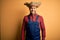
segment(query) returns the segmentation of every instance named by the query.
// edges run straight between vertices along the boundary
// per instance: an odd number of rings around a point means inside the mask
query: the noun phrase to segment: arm
[[[46,32],[44,22],[42,15],[40,18],[40,22],[42,34],[42,40],[45,40],[46,34]]]
[[[24,40],[25,36],[24,38],[25,34],[25,17],[24,17],[22,25],[22,40]]]

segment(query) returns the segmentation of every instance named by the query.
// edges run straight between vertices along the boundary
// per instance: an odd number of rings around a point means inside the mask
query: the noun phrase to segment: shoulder
[[[24,19],[28,18],[27,17],[27,15],[22,18]]]
[[[42,19],[44,18],[40,15],[38,15],[40,19]]]
[[[23,19],[25,19],[29,16],[27,15],[23,17],[25,18]]]
[[[23,17],[23,20],[26,21],[28,20],[28,15],[27,15]]]

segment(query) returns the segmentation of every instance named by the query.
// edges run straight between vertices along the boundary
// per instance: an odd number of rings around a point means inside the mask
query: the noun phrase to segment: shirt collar
[[[37,13],[34,14],[30,13],[29,16],[37,16]]]

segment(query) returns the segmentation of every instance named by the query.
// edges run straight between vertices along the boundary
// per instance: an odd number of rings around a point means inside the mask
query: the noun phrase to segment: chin
[[[36,13],[31,13],[34,14]]]
[[[31,13],[34,14],[36,13]]]
[[[32,12],[32,14],[35,14],[35,12]]]

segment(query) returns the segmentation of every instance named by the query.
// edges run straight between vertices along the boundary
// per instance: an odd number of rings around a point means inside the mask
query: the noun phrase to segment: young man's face
[[[30,13],[35,14],[36,12],[36,7],[34,6],[33,5],[30,9],[29,7]]]

